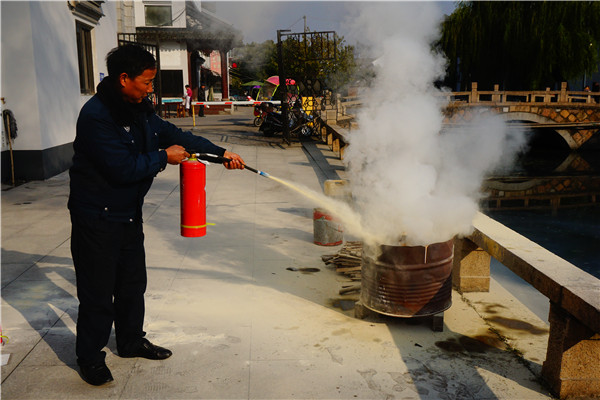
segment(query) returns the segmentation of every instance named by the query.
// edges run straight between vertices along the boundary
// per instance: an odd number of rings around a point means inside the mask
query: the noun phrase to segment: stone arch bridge
[[[571,150],[577,149],[587,141],[600,130],[600,93],[567,91],[567,83],[563,82],[559,91],[552,91],[548,88],[544,91],[500,91],[496,84],[493,91],[479,91],[476,83],[472,83],[472,91],[462,92],[455,92],[444,94],[449,104],[445,110],[445,123],[451,125],[458,125],[469,122],[478,115],[486,113],[492,113],[500,115],[505,121],[518,121],[520,126],[530,128],[549,128],[555,130],[565,141]]]

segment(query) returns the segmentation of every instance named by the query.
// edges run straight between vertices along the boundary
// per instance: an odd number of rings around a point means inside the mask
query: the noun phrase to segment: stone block
[[[468,239],[456,239],[454,245],[453,274],[453,285],[459,292],[485,292],[489,291],[490,277],[490,266],[491,256],[486,252]]]
[[[348,180],[326,180],[324,183],[324,193],[326,196],[336,198],[351,199],[351,195],[350,188]]]
[[[564,118],[567,118],[569,116],[570,112],[568,110],[564,109],[560,111],[560,115]]]
[[[341,147],[339,152],[339,156],[340,160],[344,160],[345,148],[346,150],[347,145],[345,145]]]
[[[599,366],[600,354],[600,334],[595,333],[554,302],[551,302],[549,318],[550,326],[550,332],[546,359],[543,364],[542,371],[543,378],[550,386],[553,392],[562,399],[569,397],[600,397],[600,370]]]

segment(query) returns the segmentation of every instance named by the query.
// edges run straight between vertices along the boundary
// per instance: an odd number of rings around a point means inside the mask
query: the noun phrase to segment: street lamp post
[[[284,140],[288,145],[291,144],[289,126],[288,116],[287,89],[287,81],[285,75],[284,65],[283,60],[283,51],[281,38],[283,32],[290,32],[290,30],[278,30],[277,35],[278,66],[279,83],[279,87],[283,89],[282,94],[281,104],[282,108],[283,130],[283,136]]]

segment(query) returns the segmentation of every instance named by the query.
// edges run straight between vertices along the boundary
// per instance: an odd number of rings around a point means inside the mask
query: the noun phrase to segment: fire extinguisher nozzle
[[[248,166],[244,164],[244,169],[246,169],[250,171],[265,177],[269,177],[269,174],[267,173],[256,169]]]

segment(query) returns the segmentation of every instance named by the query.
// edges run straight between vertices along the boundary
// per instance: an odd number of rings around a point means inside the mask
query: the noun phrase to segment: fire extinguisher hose
[[[198,159],[203,160],[208,162],[219,163],[223,163],[230,162],[231,159],[225,157],[207,153],[190,153]],[[269,174],[265,172],[256,169],[248,166],[249,165],[244,164],[244,168],[250,171],[265,177],[269,177]]]

